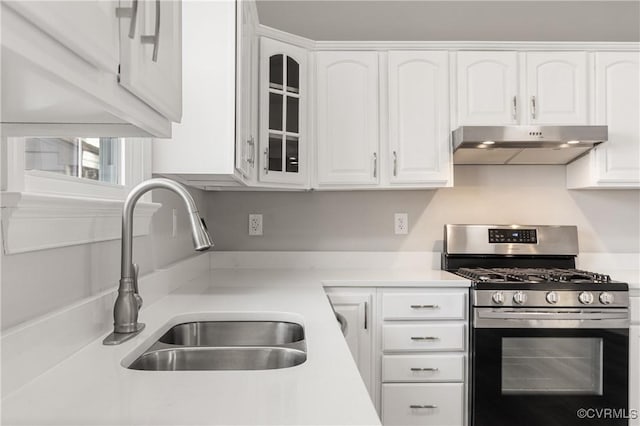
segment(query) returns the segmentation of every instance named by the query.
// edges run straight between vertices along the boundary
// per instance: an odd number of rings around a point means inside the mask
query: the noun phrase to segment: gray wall
[[[338,0],[286,0],[282,1],[258,0],[259,23],[315,40],[383,40],[390,41],[413,40],[449,41],[640,41],[640,3],[636,1],[459,1]]]
[[[374,251],[441,251],[443,223],[565,224],[578,226],[581,252],[640,252],[640,190],[566,190],[564,166],[455,166],[455,187],[435,190],[323,192],[290,193],[282,192],[221,192],[207,194],[208,222],[217,250],[295,250],[346,251],[351,250]],[[250,238],[247,231],[248,213],[263,213],[264,236]],[[410,234],[405,236],[393,235],[393,215],[396,211],[409,214]]]
[[[12,255],[1,255],[2,269],[1,322],[3,330],[69,305],[91,296],[112,288],[117,285],[120,273],[120,240],[111,241]],[[141,275],[189,256],[193,254],[191,236],[185,207],[177,195],[166,191],[153,191],[153,201],[163,203],[161,209],[153,216],[150,235],[143,237],[139,237],[134,240],[134,261],[140,264]],[[197,204],[205,210],[204,194],[201,190],[190,190]],[[172,227],[172,209],[176,209],[178,214],[178,232],[175,238],[171,237]]]

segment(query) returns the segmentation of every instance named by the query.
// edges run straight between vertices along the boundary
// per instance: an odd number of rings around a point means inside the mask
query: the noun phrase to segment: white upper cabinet
[[[588,92],[587,69],[587,52],[527,52],[526,57],[526,72],[527,122],[532,124],[565,125],[575,125],[588,124]]]
[[[457,112],[459,125],[506,125],[518,123],[518,107],[521,102],[519,98],[518,57],[516,52],[489,52],[465,51],[457,53]]]
[[[4,134],[19,136],[29,135],[84,136],[144,136],[167,137],[171,135],[171,122],[181,120],[181,2],[148,0],[130,1],[55,1],[13,1],[1,3],[2,87],[2,121]],[[157,55],[154,62],[154,45]]]
[[[308,181],[306,122],[307,84],[307,50],[295,46],[263,37],[260,42],[260,132],[260,145],[261,160],[259,178],[261,182],[299,186],[306,186]]]
[[[256,35],[257,19],[257,14],[252,12],[256,5],[249,1],[241,1],[237,3],[236,48],[236,140],[236,152],[235,156],[236,168],[245,180],[253,183],[256,179],[257,152],[258,148],[257,126],[258,60],[258,40]]]
[[[108,1],[21,1],[17,0],[3,2],[8,6],[13,9],[46,33],[76,53],[88,62],[107,71],[115,72],[119,63],[119,57],[118,20],[115,15],[115,11],[118,5],[118,0]]]
[[[316,54],[317,74],[316,94],[317,146],[317,178],[319,186],[359,185],[364,186],[376,185],[379,180],[379,151],[378,52],[322,51]]]
[[[640,110],[640,52],[600,52],[595,54],[595,124],[608,125],[608,141],[598,146],[586,156],[569,165],[567,169],[567,178],[568,186],[573,188],[594,187],[640,188],[640,128],[639,124]]]
[[[466,51],[457,53],[457,125],[580,125],[589,124],[588,112],[589,108],[587,61],[587,52],[524,52]]]
[[[389,180],[391,184],[420,184],[424,186],[447,186],[451,182],[449,112],[449,54],[445,51],[421,52],[393,51],[388,53],[389,154],[390,162]]]
[[[173,124],[172,139],[155,141],[153,148],[153,172],[177,179],[184,183],[198,187],[215,186],[219,183],[241,185],[234,179],[235,167],[236,119],[236,82],[241,80],[236,78],[236,69],[233,65],[236,59],[236,6],[240,9],[241,3],[217,1],[210,2],[188,1],[183,4],[184,73],[183,77],[184,99],[184,112],[182,122]],[[246,137],[246,130],[237,130]]]
[[[175,122],[180,122],[182,115],[182,2],[178,0],[132,0],[131,6],[127,0],[121,0],[121,4],[137,10],[131,18],[122,18],[120,29],[120,68],[119,81],[121,85],[154,108],[164,116]],[[132,31],[133,22],[135,26]]]

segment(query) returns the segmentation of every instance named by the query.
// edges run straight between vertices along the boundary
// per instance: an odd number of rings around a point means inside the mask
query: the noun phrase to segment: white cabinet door
[[[355,361],[369,394],[373,398],[373,394],[375,383],[372,371],[373,348],[372,345],[372,317],[371,313],[372,293],[368,290],[356,292],[349,292],[341,289],[327,291],[330,300],[336,312],[342,316],[346,322],[345,339]]]
[[[378,54],[374,52],[327,52],[317,52],[316,58],[317,68],[317,177],[319,186],[362,185],[375,185],[379,181],[378,78]]]
[[[257,91],[257,77],[258,61],[257,54],[258,50],[256,33],[257,19],[254,2],[248,1],[237,1],[236,6],[237,10],[236,19],[236,62],[237,66],[236,79],[236,167],[244,179],[251,181],[255,181],[255,175],[257,155]]]
[[[291,184],[303,186],[307,183],[308,170],[307,157],[306,117],[307,87],[307,50],[285,43],[263,37],[260,42],[260,142],[260,181],[279,184]]]
[[[113,74],[117,72],[119,60],[119,43],[118,36],[119,22],[116,16],[117,0],[109,1],[9,1],[3,2],[60,43],[64,45],[86,61]]]
[[[137,21],[135,33],[130,39],[129,19],[123,18],[120,28],[120,71],[119,78],[120,84],[164,116],[175,122],[180,122],[182,115],[182,0],[138,0]],[[120,0],[121,6],[130,8],[130,1]],[[203,51],[204,56],[208,53]]]
[[[158,139],[154,141],[153,152],[153,173],[168,175],[232,175],[234,171],[235,121],[235,87],[236,77],[233,65],[236,57],[235,25],[236,11],[234,2],[221,2],[189,1],[184,4],[183,15],[185,24],[184,29],[184,115],[181,123],[173,123],[172,139]]]
[[[527,52],[526,57],[526,90],[528,115],[527,121],[532,124],[565,125],[573,125],[588,124],[588,109],[587,56],[586,52]]]
[[[518,96],[519,79],[518,74],[518,57],[516,52],[473,51],[475,52],[457,52],[457,116],[458,125],[504,125],[517,124],[519,119],[518,112],[521,101]]]
[[[390,183],[417,183],[432,186],[446,186],[451,179],[449,116],[449,70],[448,51],[430,52],[404,52],[398,51],[388,53],[389,81],[389,139],[391,164]]]
[[[595,64],[595,113],[596,124],[608,125],[608,141],[597,147],[594,152],[597,184],[616,184],[636,187],[640,184],[640,54],[636,52],[602,52],[596,53]]]

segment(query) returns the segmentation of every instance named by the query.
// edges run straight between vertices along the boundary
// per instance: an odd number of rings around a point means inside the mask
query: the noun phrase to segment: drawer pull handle
[[[428,371],[435,372],[440,370],[437,368],[410,368],[410,371],[416,372],[423,371]]]
[[[412,335],[411,340],[417,341],[432,340],[439,340],[439,337],[433,336],[413,336]]]
[[[412,409],[433,409],[438,408],[438,406],[433,404],[429,404],[425,405],[410,405],[409,407]]]
[[[439,305],[435,304],[431,304],[427,305],[411,305],[409,306],[413,309],[438,309],[439,307]]]

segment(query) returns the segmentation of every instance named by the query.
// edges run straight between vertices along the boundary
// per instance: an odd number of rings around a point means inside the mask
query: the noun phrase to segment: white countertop
[[[324,424],[380,425],[379,420],[344,339],[336,323],[322,286],[399,286],[468,287],[469,282],[446,272],[420,269],[386,270],[350,270],[326,269],[304,270],[276,269],[215,269],[209,273],[187,284],[141,311],[139,320],[147,325],[140,335],[118,346],[102,346],[100,338],[3,399],[2,408],[2,424],[93,425],[189,425],[240,424],[268,425],[277,424]],[[121,366],[133,360],[174,324],[197,319],[240,319],[292,320],[305,326],[308,360],[299,366],[284,369],[257,371],[198,371],[158,372],[129,370]]]

